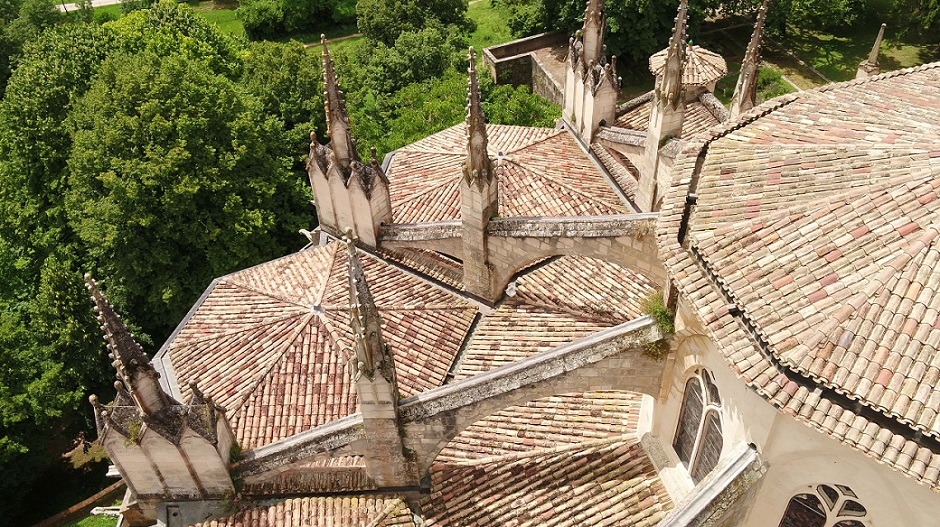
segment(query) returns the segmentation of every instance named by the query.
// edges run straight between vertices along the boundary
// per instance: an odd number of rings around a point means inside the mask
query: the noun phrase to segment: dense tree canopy
[[[356,8],[358,29],[373,43],[382,43],[389,47],[393,47],[401,34],[408,32],[420,31],[425,28],[437,28],[447,33],[471,32],[476,24],[467,17],[467,0],[358,0]]]
[[[148,329],[165,336],[213,277],[284,252],[272,232],[292,232],[309,225],[309,219],[301,216],[306,199],[302,188],[291,180],[288,163],[279,157],[282,132],[280,122],[263,114],[260,103],[237,88],[232,80],[207,72],[201,63],[175,54],[163,57],[148,52],[132,55],[117,54],[108,59],[79,105],[71,112],[72,138],[67,199],[68,220],[101,276],[112,277],[109,290]]]

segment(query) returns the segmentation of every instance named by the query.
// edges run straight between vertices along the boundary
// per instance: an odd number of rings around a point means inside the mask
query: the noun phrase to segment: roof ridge
[[[245,327],[245,328],[209,334],[199,338],[195,338],[191,340],[173,347],[174,350],[184,349],[193,345],[200,344],[212,340],[216,340],[222,337],[228,337],[252,331],[262,327],[277,324],[289,319],[296,318],[309,314],[309,310],[299,311],[290,315],[280,317],[261,323]]]
[[[329,268],[326,273],[326,277],[322,280],[320,289],[314,297],[314,305],[321,305],[329,284],[329,279],[332,274],[333,267],[336,265],[336,255],[339,248],[339,240],[333,240],[324,246],[332,248],[332,253],[330,257],[331,262]]]
[[[272,360],[263,373],[258,376],[253,386],[244,392],[244,396],[235,407],[238,409],[244,407],[251,396],[256,393],[261,386],[272,377],[275,367],[281,363],[287,354],[287,350],[292,346],[297,339],[310,324],[312,320],[322,320],[321,317],[309,312],[304,315],[305,320],[302,320],[295,329],[290,338],[286,339],[280,349],[271,355],[277,359]],[[232,416],[237,412],[232,412]]]
[[[408,508],[404,501],[399,497],[398,497],[387,500],[389,501],[381,511],[368,523],[362,527],[377,527],[395,510],[402,504],[405,504],[406,508]],[[375,501],[379,501],[377,497]]]
[[[539,127],[532,127],[512,125],[490,125],[493,126],[498,126],[506,128],[549,130],[551,131],[543,137],[537,138],[531,141],[521,145],[511,150],[503,151],[504,155],[508,155],[512,153],[518,153],[523,150],[528,149],[536,145],[559,136],[565,129],[551,129]]]
[[[836,89],[841,89],[846,87],[873,83],[892,78],[930,70],[940,68],[940,61],[935,62],[926,63],[915,66],[890,71],[862,79],[854,79],[846,81],[834,82],[788,95],[792,95],[796,98],[801,98],[807,94],[821,93]]]

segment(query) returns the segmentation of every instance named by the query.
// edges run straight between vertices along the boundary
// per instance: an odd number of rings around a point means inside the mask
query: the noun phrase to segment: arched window
[[[867,510],[859,503],[857,495],[847,486],[834,484],[821,484],[810,487],[807,491],[795,495],[789,502],[779,527],[869,527],[871,523],[867,521]]]
[[[723,445],[723,440],[720,416],[720,399],[717,387],[714,383],[710,373],[700,368],[687,382],[684,394],[676,433],[673,446],[679,458],[686,467],[693,481],[697,483],[709,473],[717,465]]]

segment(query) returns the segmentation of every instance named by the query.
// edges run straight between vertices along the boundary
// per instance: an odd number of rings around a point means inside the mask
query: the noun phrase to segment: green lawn
[[[104,516],[89,516],[79,521],[67,525],[64,527],[115,527],[118,519]]]
[[[491,0],[471,0],[468,9],[468,16],[477,23],[477,27],[470,37],[470,43],[476,50],[514,40],[507,23],[504,15],[491,5]]]
[[[190,1],[189,5],[193,7],[194,11],[209,21],[217,25],[222,32],[237,37],[241,37],[245,35],[243,24],[236,16],[237,3],[226,3],[210,1]]]

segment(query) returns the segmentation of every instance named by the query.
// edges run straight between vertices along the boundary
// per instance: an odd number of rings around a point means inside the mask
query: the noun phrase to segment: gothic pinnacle
[[[878,58],[880,51],[881,44],[883,39],[886,24],[882,22],[879,32],[873,45],[872,49],[868,58],[869,65],[876,66],[878,65]]]
[[[485,181],[490,181],[493,175],[490,161],[487,150],[488,141],[486,133],[485,118],[482,110],[475,61],[475,51],[471,46],[469,50],[468,85],[468,100],[466,120],[467,146],[467,158],[464,164],[464,176],[468,183],[476,182],[481,185]]]
[[[350,125],[343,93],[339,85],[325,36],[321,34],[322,58],[324,81],[324,104],[328,135],[330,136],[330,144],[335,161],[346,170],[351,162],[359,160],[350,133]]]
[[[372,379],[376,371],[385,362],[386,348],[381,333],[381,320],[366,280],[356,247],[356,240],[351,229],[347,229],[343,241],[346,246],[348,258],[350,328],[353,334],[353,345],[358,374],[363,374]]]
[[[729,119],[736,119],[740,114],[756,105],[756,98],[758,75],[758,68],[760,60],[760,49],[762,37],[762,32],[766,17],[768,0],[764,0],[759,10],[754,29],[743,60],[735,90],[731,101]]]

